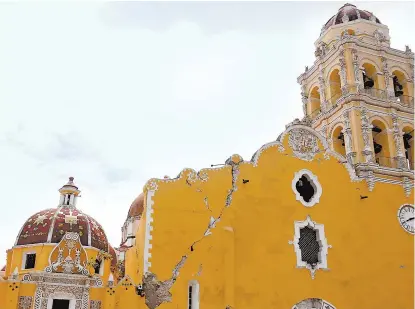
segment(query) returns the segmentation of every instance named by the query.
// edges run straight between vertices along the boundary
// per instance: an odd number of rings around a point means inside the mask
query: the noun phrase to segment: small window
[[[101,266],[102,262],[98,260],[95,261],[95,266],[94,268],[95,274],[100,274]]]
[[[300,230],[299,246],[301,251],[301,257],[303,262],[305,262],[313,268],[319,263],[319,259],[320,245],[317,239],[317,231],[310,227],[306,226]]]
[[[53,309],[68,309],[70,304],[70,300],[64,299],[53,299],[52,308]]]
[[[296,184],[296,188],[299,193],[302,197],[304,201],[308,203],[311,200],[315,193],[313,186],[309,180],[306,175],[302,175],[302,177],[298,180]]]
[[[35,268],[36,257],[36,253],[28,253],[27,255],[26,253],[25,265],[25,269],[31,269]]]

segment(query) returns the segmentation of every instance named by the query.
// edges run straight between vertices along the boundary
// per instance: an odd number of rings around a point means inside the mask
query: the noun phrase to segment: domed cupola
[[[17,237],[15,246],[32,244],[51,243],[59,243],[66,232],[75,232],[79,234],[82,245],[92,247],[109,252],[109,244],[105,233],[101,225],[93,218],[85,214],[76,207],[76,202],[79,197],[80,191],[73,181],[74,177],[70,177],[68,182],[59,189],[60,194],[60,198],[58,207],[43,210],[31,216],[23,225]]]
[[[371,21],[376,23],[381,24],[380,20],[372,13],[367,11],[358,9],[357,6],[347,3],[341,7],[336,14],[329,19],[322,29],[322,33],[332,26],[340,24],[345,24],[352,21],[360,19]]]

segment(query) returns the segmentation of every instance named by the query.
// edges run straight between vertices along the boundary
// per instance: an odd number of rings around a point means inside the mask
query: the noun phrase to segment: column
[[[345,56],[345,51],[343,47],[340,48],[339,57],[340,71],[341,87],[342,95],[344,96],[348,94],[349,92],[349,90],[347,78],[347,72]]]
[[[318,77],[319,83],[319,88],[321,107],[321,111],[324,112],[327,110],[327,104],[325,92],[325,88],[326,88],[324,79],[323,70],[324,69],[320,68],[319,79]]]
[[[360,89],[363,88],[363,78],[362,73],[359,66],[359,59],[358,52],[355,48],[351,50],[352,54],[353,72],[354,72],[353,77],[354,77],[355,91],[358,92],[359,92]]]
[[[404,154],[404,150],[403,133],[400,129],[400,126],[398,121],[399,119],[395,112],[392,112],[392,119],[393,127],[391,131],[393,138],[394,142],[395,150],[394,154],[392,154],[398,168],[406,169],[407,167],[406,158]]]
[[[373,126],[369,123],[369,119],[368,117],[366,108],[362,107],[361,110],[361,127],[362,131],[363,147],[364,147],[362,153],[364,159],[364,163],[375,163],[374,160],[374,154],[372,138],[371,130]]]
[[[386,97],[389,98],[394,98],[394,93],[393,80],[393,76],[389,73],[388,62],[386,58],[382,56],[381,59],[382,65],[382,69],[384,76],[384,88],[386,93]]]
[[[350,124],[350,111],[345,111],[343,112],[344,126],[343,133],[346,151],[346,158],[349,164],[354,165],[354,159],[356,156],[356,152],[353,152],[352,143],[353,145],[352,136],[352,130]]]

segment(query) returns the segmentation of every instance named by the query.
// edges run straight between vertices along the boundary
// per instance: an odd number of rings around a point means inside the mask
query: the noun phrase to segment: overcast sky
[[[6,250],[14,245],[15,238],[25,220],[39,210],[57,206],[59,198],[58,190],[72,175],[83,193],[77,206],[102,224],[113,247],[120,244],[120,230],[132,202],[149,178],[167,175],[175,178],[184,167],[199,169],[223,162],[232,154],[238,153],[247,161],[260,146],[275,139],[293,119],[302,117],[300,87],[295,80],[314,60],[314,42],[318,37],[322,26],[345,2],[178,2],[54,3],[50,2],[38,3],[0,3],[0,185],[2,220],[0,227],[0,264],[5,264]],[[415,49],[413,30],[415,26],[413,2],[395,2],[354,2],[359,8],[371,11],[390,29],[392,47],[403,50],[406,43]]]

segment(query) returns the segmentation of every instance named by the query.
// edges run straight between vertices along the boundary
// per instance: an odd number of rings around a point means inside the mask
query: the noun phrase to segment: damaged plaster
[[[234,155],[227,160],[226,164],[231,166],[232,170],[232,184],[226,197],[225,203],[220,212],[217,218],[211,217],[206,230],[201,238],[193,242],[189,247],[190,251],[185,255],[181,259],[176,265],[172,271],[172,277],[164,281],[157,280],[157,275],[151,272],[147,272],[143,277],[143,284],[142,289],[145,299],[145,303],[149,309],[155,309],[163,303],[166,302],[171,302],[172,295],[170,291],[178,276],[180,271],[184,265],[189,256],[194,250],[194,246],[212,233],[211,230],[216,227],[216,223],[220,221],[223,214],[224,210],[230,206],[232,202],[232,196],[235,191],[237,191],[237,181],[239,173],[239,164],[244,161],[240,156]],[[206,195],[204,202],[207,208],[211,211],[208,204],[208,198]],[[200,265],[198,275],[200,275],[202,269],[202,265]]]

